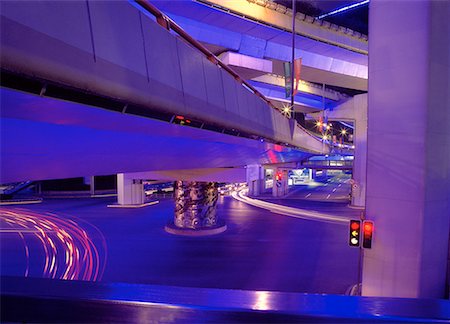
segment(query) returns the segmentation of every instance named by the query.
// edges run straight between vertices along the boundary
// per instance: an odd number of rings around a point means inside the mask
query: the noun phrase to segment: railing
[[[377,323],[447,323],[450,316],[450,301],[441,299],[396,298],[294,293],[290,292],[241,290],[145,285],[133,284],[43,279],[39,278],[1,277],[2,322],[140,322],[144,319],[148,322],[216,322],[220,323],[243,322],[256,322]]]
[[[22,182],[16,183],[6,185],[0,188],[0,195],[10,195],[25,188],[30,185],[31,185],[32,181],[26,181]]]
[[[150,201],[151,199],[164,198],[174,198],[174,193],[172,192],[170,193],[155,193],[148,195],[146,195],[146,199]]]
[[[353,161],[349,160],[310,160],[302,162],[302,166],[317,166],[344,167],[349,167],[353,166]]]

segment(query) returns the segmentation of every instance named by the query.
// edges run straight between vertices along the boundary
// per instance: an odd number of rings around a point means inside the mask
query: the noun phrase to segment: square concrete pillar
[[[145,199],[145,194],[143,185],[143,181],[138,179],[133,179],[132,175],[122,173],[117,175],[118,205],[139,205],[144,203]]]
[[[450,1],[392,1],[374,0],[370,2],[369,33],[370,37],[369,72],[368,137],[366,217],[375,221],[373,248],[365,251],[363,275],[363,295],[374,296],[428,298],[444,298],[449,239],[450,152]]]
[[[249,190],[248,195],[251,196],[259,196],[264,190],[264,177],[265,173],[264,168],[260,165],[249,165],[246,167],[247,185]]]

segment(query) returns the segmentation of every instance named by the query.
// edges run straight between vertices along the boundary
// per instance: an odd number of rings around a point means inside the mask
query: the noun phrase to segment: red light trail
[[[102,243],[100,247],[96,246],[86,231],[81,225],[81,221],[63,218],[51,213],[38,213],[30,210],[15,208],[0,208],[1,234],[10,233],[17,233],[24,246],[26,262],[24,273],[25,278],[30,275],[30,258],[40,254],[28,243],[35,238],[41,243],[45,258],[41,273],[37,274],[45,278],[69,280],[75,280],[96,281],[101,279],[106,263],[106,246],[105,241],[100,231],[91,225],[84,222],[82,223],[98,232]]]

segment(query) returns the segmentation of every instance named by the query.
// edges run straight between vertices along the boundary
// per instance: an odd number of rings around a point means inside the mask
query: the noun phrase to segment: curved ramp
[[[145,8],[126,2],[103,2],[95,1],[57,2],[2,2],[1,37],[1,58],[2,70],[28,81],[15,83],[29,87],[23,90],[35,92],[41,95],[53,95],[47,90],[47,84],[52,85],[55,96],[68,100],[78,96],[65,97],[67,90],[112,99],[123,104],[123,109],[115,107],[110,109],[126,112],[128,107],[145,112],[156,111],[160,113],[185,116],[194,120],[246,133],[255,138],[264,138],[278,144],[288,144],[310,153],[326,153],[329,149],[303,129],[293,125],[258,92],[161,13],[146,1],[139,1]]]

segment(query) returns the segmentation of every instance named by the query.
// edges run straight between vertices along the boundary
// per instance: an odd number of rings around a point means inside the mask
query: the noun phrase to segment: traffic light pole
[[[364,253],[364,249],[362,245],[363,244],[360,244],[359,249],[358,272],[358,278],[357,283],[358,287],[357,288],[357,292],[358,296],[361,296],[362,294],[362,273]],[[361,211],[360,218],[361,224],[363,224],[365,219],[365,216],[363,211]]]
[[[292,109],[291,114],[291,119],[295,120],[294,98],[294,85],[295,81],[294,77],[295,71],[294,63],[295,59],[295,34],[296,36],[295,30],[296,8],[296,0],[292,0],[292,45],[291,66],[291,94],[290,109]]]

